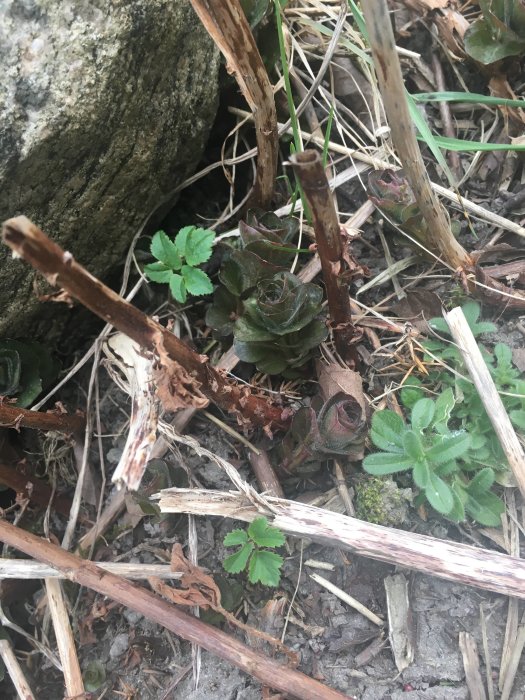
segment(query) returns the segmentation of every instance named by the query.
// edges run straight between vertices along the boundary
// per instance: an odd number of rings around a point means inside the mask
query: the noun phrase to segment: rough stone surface
[[[95,274],[103,276],[115,264],[122,261],[130,241],[148,215],[188,176],[199,160],[217,105],[219,55],[187,0],[63,0],[0,0],[0,220],[24,213]],[[0,336],[46,335],[59,305],[37,303],[33,289],[33,275],[25,264],[12,260],[8,251],[0,245]]]

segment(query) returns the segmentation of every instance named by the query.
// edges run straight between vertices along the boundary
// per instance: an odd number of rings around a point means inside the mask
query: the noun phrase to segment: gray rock
[[[115,659],[119,657],[126,652],[129,646],[129,635],[126,633],[121,633],[116,635],[111,644],[109,652],[110,659]]]
[[[131,240],[144,221],[194,169],[200,157],[217,107],[219,55],[187,0],[63,0],[0,0],[0,220],[24,213],[92,272],[101,277],[122,260]],[[0,336],[46,336],[50,330],[50,317],[56,318],[59,305],[38,303],[33,292],[33,275],[26,264],[12,260],[9,251],[0,245]]]

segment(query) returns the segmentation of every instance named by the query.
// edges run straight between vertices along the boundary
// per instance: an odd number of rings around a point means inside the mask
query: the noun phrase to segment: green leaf
[[[403,450],[403,434],[406,430],[406,426],[402,418],[396,413],[388,409],[380,411],[376,411],[372,417],[371,438],[374,444],[379,448],[385,451],[398,451],[393,449],[394,447],[400,450]]]
[[[213,231],[192,226],[188,226],[180,230],[175,239],[175,244],[181,257],[185,258],[187,264],[192,267],[198,266],[209,259],[212,252],[215,235]]]
[[[248,536],[245,530],[240,529],[236,529],[225,536],[224,541],[224,546],[228,547],[233,546],[242,545],[248,541]]]
[[[255,583],[260,582],[265,585],[274,587],[278,586],[280,579],[280,569],[283,563],[283,558],[276,553],[265,550],[256,550],[253,554],[250,560],[249,567],[249,579],[251,583]]]
[[[463,522],[465,519],[465,508],[463,502],[461,498],[458,494],[453,486],[452,488],[453,506],[451,510],[447,514],[447,518],[448,518],[456,522]]]
[[[369,473],[377,476],[395,473],[409,469],[414,465],[414,459],[399,454],[389,453],[375,453],[365,457],[362,464],[364,469]]]
[[[95,660],[90,662],[82,674],[84,682],[85,688],[88,692],[93,693],[97,691],[104,683],[106,679],[106,670],[104,665],[99,660]]]
[[[445,515],[452,511],[454,504],[454,499],[450,487],[438,476],[430,471],[428,482],[425,488],[425,495],[432,507],[437,511]]]
[[[525,431],[525,410],[512,410],[509,414],[510,418],[513,423],[517,428]]]
[[[441,464],[458,458],[466,454],[470,448],[471,441],[468,433],[458,431],[458,434],[451,434],[440,437],[439,442],[431,447],[426,454],[428,460],[437,464]]]
[[[282,532],[277,528],[270,525],[265,517],[258,517],[252,521],[248,528],[248,535],[256,544],[262,547],[279,547],[285,544],[285,538]]]
[[[455,399],[453,390],[449,387],[439,395],[435,402],[435,408],[434,423],[443,423],[446,425],[450,419],[450,416],[455,404]]]
[[[494,106],[500,105],[508,107],[525,108],[525,100],[521,99],[510,99],[474,93],[445,91],[441,92],[419,93],[411,95],[416,102],[453,102],[474,103],[483,105]]]
[[[427,460],[420,460],[414,464],[412,477],[413,475],[414,482],[419,488],[424,490],[427,486],[429,481],[430,472]]]
[[[172,272],[169,282],[170,290],[172,294],[176,301],[180,303],[185,303],[187,296],[185,284],[183,277],[180,275]]]
[[[473,58],[481,63],[488,65],[504,58],[511,56],[516,56],[525,51],[525,40],[517,36],[511,29],[500,23],[501,28],[497,35],[494,28],[488,20],[484,18],[480,18],[473,22],[464,34],[464,44],[466,52]]]
[[[405,453],[415,461],[419,460],[425,457],[425,451],[421,439],[417,433],[411,430],[406,430],[403,436],[403,446]]]
[[[167,268],[174,270],[179,270],[182,264],[181,258],[178,253],[176,245],[171,241],[164,231],[159,231],[153,236],[150,248],[151,253],[156,259],[165,264]]]
[[[417,401],[425,396],[424,392],[421,388],[421,383],[419,379],[412,377],[410,377],[404,385],[400,393],[402,403],[407,408],[412,408]]]
[[[465,505],[465,509],[470,516],[480,524],[491,527],[497,527],[501,526],[501,515],[505,509],[505,504],[494,494],[489,492],[484,494],[479,494],[474,497],[470,495]]]
[[[423,398],[416,402],[412,409],[411,416],[411,424],[413,429],[420,432],[431,424],[435,411],[435,404],[430,398]]]
[[[170,280],[173,273],[171,269],[161,262],[154,263],[148,264],[144,266],[144,273],[148,279],[154,282],[159,283],[169,283]]]
[[[250,542],[246,542],[238,551],[224,560],[223,565],[226,571],[233,574],[239,573],[245,569],[249,558],[254,549],[254,545]]]
[[[493,484],[495,479],[494,471],[488,467],[479,471],[470,482],[467,487],[469,495],[476,497],[489,491]]]
[[[183,265],[181,272],[188,293],[194,296],[200,296],[210,294],[213,292],[213,286],[209,277],[205,272],[197,268],[191,267],[187,265]]]

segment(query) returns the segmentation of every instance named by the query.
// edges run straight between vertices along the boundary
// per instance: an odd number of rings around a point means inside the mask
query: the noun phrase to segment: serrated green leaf
[[[394,451],[391,446],[403,449],[403,434],[406,429],[406,425],[401,417],[393,411],[387,409],[380,411],[376,411],[372,418],[372,423],[371,438],[376,446],[386,451]]]
[[[194,296],[200,296],[210,294],[213,292],[213,286],[211,280],[205,272],[199,269],[184,264],[181,270],[187,292]]]
[[[501,515],[505,509],[505,504],[494,494],[488,491],[488,493],[476,495],[475,497],[469,495],[465,507],[466,512],[475,520],[481,524],[490,527],[499,527],[501,524]]]
[[[285,544],[285,538],[282,532],[277,528],[270,525],[265,517],[258,517],[252,521],[248,528],[248,535],[258,546],[265,547],[279,547]]]
[[[436,464],[442,464],[461,457],[467,453],[470,448],[471,443],[469,434],[464,432],[446,435],[441,437],[438,443],[433,445],[426,453],[427,459]]]
[[[411,413],[411,424],[414,431],[421,431],[429,426],[435,414],[435,404],[430,398],[423,398],[416,402],[413,407]]]
[[[245,569],[249,558],[255,548],[252,542],[246,542],[238,551],[224,560],[223,565],[226,571],[233,574],[239,573]]]
[[[463,522],[465,519],[465,508],[462,500],[454,488],[453,486],[452,489],[453,504],[452,508],[447,514],[447,518],[448,518],[456,522]]]
[[[414,460],[408,457],[399,454],[389,453],[375,453],[365,457],[362,464],[366,472],[377,476],[391,474],[410,469],[414,464]]]
[[[154,282],[159,283],[169,283],[170,280],[173,273],[171,269],[161,262],[154,263],[148,264],[144,266],[144,273],[148,279]]]
[[[170,278],[169,282],[170,290],[172,294],[176,301],[180,303],[185,303],[187,296],[185,284],[183,277],[179,274],[173,273]]]
[[[525,431],[525,410],[512,410],[509,414],[510,418],[513,423],[517,428]]]
[[[497,360],[499,365],[511,366],[512,362],[512,352],[511,348],[507,345],[503,343],[497,343],[494,347],[494,354]]]
[[[207,229],[193,227],[186,240],[186,249],[185,258],[188,265],[195,267],[207,261],[211,256],[213,248],[213,244],[215,239],[215,232]]]
[[[425,394],[421,387],[421,381],[411,376],[404,385],[400,393],[402,403],[405,407],[410,409],[420,399],[424,398]]]
[[[276,553],[263,550],[258,550],[253,553],[249,565],[249,579],[251,583],[255,583],[260,582],[265,585],[274,587],[278,586],[280,579],[280,569],[284,559]]]
[[[169,268],[173,270],[179,270],[182,264],[181,258],[178,253],[176,245],[171,241],[164,231],[159,231],[153,236],[150,248],[152,255],[158,260],[163,263]]]
[[[430,471],[428,481],[425,490],[425,495],[431,506],[437,511],[445,515],[446,515],[452,511],[454,504],[454,500],[451,489],[441,478]]]
[[[453,390],[449,387],[442,392],[435,401],[435,412],[433,420],[434,424],[441,423],[447,424],[450,418],[450,416],[455,404],[455,399]]]
[[[233,546],[242,545],[248,541],[248,536],[245,530],[240,529],[236,529],[225,536],[224,540],[224,544],[226,547]]]
[[[403,448],[405,453],[415,461],[422,459],[425,455],[425,451],[421,439],[417,433],[411,430],[406,430],[403,435]]]

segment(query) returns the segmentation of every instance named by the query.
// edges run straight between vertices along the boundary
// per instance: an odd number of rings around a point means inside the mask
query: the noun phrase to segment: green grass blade
[[[434,142],[440,147],[452,151],[465,152],[488,151],[525,151],[525,144],[512,144],[490,143],[484,143],[475,141],[471,141],[440,136],[434,136]],[[427,140],[420,137],[417,138],[421,140]]]
[[[525,108],[525,100],[521,99],[517,100],[484,95],[475,93],[470,93],[446,91],[442,92],[418,93],[411,95],[416,102],[452,102],[471,103],[492,106],[501,106],[521,108]]]

